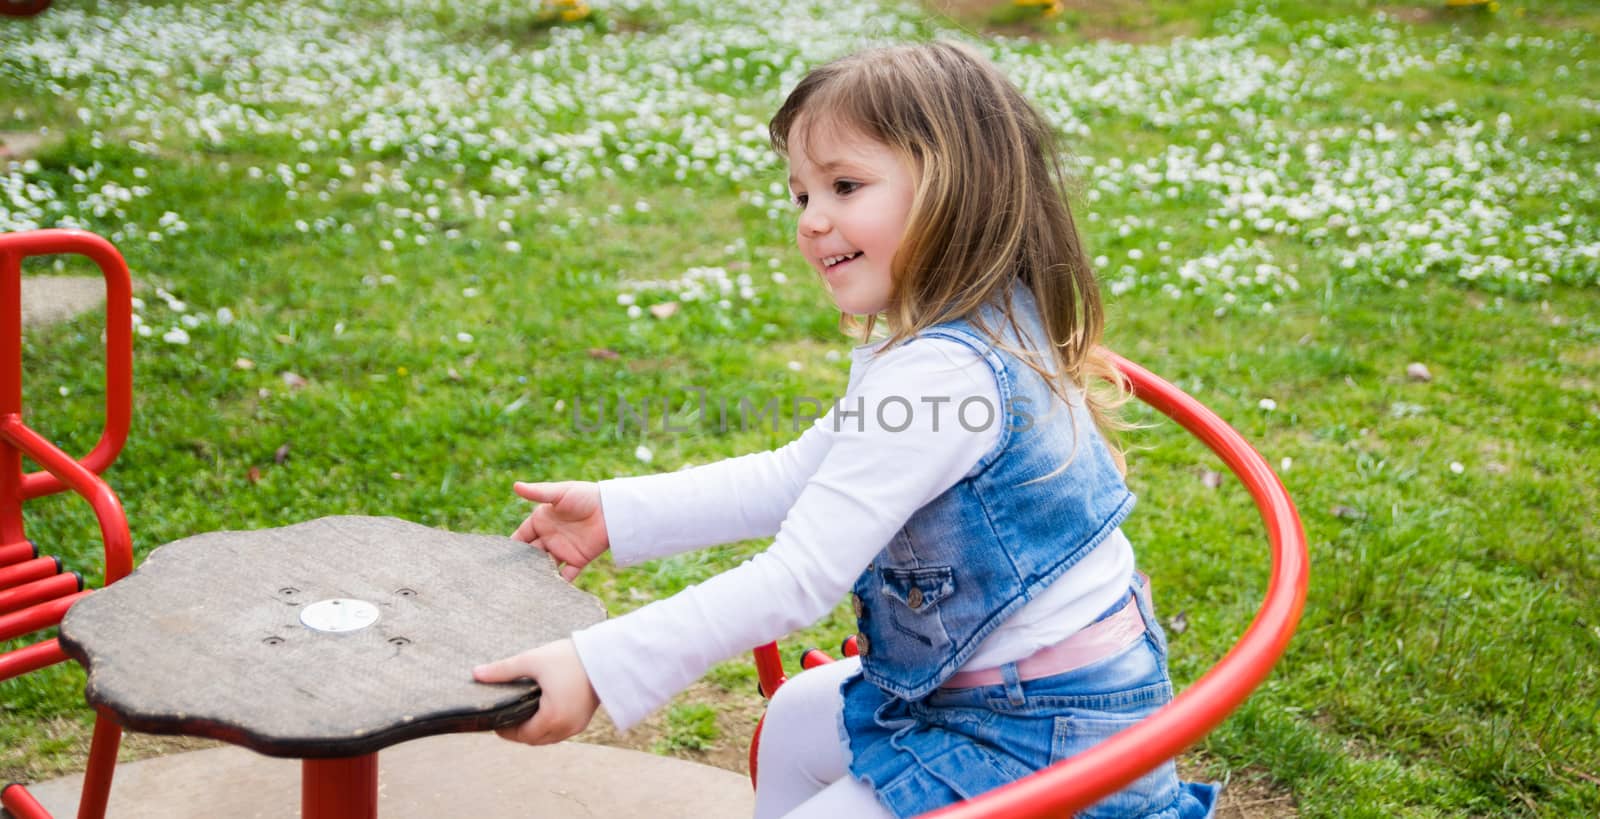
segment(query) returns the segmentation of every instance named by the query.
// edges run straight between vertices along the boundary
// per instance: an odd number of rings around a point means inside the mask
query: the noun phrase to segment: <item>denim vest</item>
[[[1001,425],[998,441],[959,482],[914,513],[854,584],[852,598],[859,625],[858,641],[864,678],[891,694],[914,701],[938,688],[971,657],[985,637],[1113,532],[1135,503],[1075,387],[1068,386],[1075,405],[1063,405],[1040,376],[1016,356],[990,343],[966,318],[929,327],[916,338],[948,338],[974,349],[993,372],[1000,394],[993,421]],[[1018,324],[1031,339],[1045,339],[1032,294],[1018,286],[1012,298]],[[1039,345],[1019,338],[994,305],[987,305],[984,320],[1009,346],[1039,350]],[[1053,359],[1040,363],[1054,372]]]

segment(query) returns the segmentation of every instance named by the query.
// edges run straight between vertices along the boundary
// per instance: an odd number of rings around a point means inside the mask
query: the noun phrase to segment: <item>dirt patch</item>
[[[54,276],[25,276],[22,280],[22,324],[24,328],[32,328],[66,320],[100,305],[105,299],[105,284],[103,279],[98,277]]]
[[[667,755],[737,772],[748,774],[748,750],[759,720],[764,710],[765,702],[753,693],[746,695],[737,695],[713,684],[702,682],[694,685],[674,700],[674,704],[702,703],[711,705],[717,713],[718,738],[706,750],[666,749],[665,707],[625,734],[619,734],[602,709],[588,729],[576,737],[575,741],[625,748],[648,752],[663,752]]]
[[[1216,819],[1285,819],[1299,816],[1293,795],[1274,783],[1263,771],[1247,770],[1234,773],[1219,797],[1215,813]],[[1190,770],[1186,758],[1179,761],[1179,767],[1182,778],[1192,781],[1203,781],[1207,778],[1200,772]]]
[[[35,739],[7,749],[0,759],[0,782],[39,782],[83,771],[86,766],[92,734],[92,724],[65,718],[56,718],[45,723]],[[119,748],[118,761],[123,763],[176,753],[221,746],[220,742],[192,737],[168,736],[124,732]]]
[[[0,131],[0,160],[15,159],[24,159],[36,154],[46,141],[46,136],[38,132],[28,131]]]

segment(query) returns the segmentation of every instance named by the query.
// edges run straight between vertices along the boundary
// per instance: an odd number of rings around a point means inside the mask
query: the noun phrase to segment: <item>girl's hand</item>
[[[571,640],[564,639],[497,661],[475,667],[472,674],[477,682],[492,683],[531,678],[540,685],[539,709],[531,718],[517,725],[496,729],[496,733],[504,739],[532,745],[552,744],[576,735],[587,727],[600,703]]]
[[[517,494],[538,504],[511,536],[549,553],[558,563],[562,577],[571,582],[589,562],[609,548],[609,538],[601,505],[598,484],[591,482],[565,481],[537,483],[515,482],[513,488]]]

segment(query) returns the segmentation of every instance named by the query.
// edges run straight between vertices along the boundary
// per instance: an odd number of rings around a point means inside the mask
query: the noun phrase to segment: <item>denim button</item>
[[[852,593],[852,606],[855,615],[858,619],[862,617],[864,609],[863,603],[859,595]]]
[[[856,635],[857,639],[857,650],[859,655],[864,656],[868,654],[869,650],[869,640],[865,633],[861,632]]]
[[[923,591],[918,587],[912,587],[909,591],[907,597],[907,603],[911,609],[915,610],[920,608],[923,603]]]

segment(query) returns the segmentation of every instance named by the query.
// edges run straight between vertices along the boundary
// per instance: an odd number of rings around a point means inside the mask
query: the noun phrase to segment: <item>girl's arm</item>
[[[1000,420],[974,431],[957,422],[954,409],[969,397],[982,397],[999,408],[998,391],[992,374],[973,351],[955,342],[921,338],[882,356],[853,384],[840,406],[851,412],[863,405],[862,415],[825,416],[818,426],[828,439],[820,464],[804,482],[770,549],[735,568],[669,598],[573,634],[573,644],[593,688],[619,730],[628,729],[696,679],[713,664],[815,622],[831,610],[875,556],[915,511],[959,481],[998,440]],[[903,399],[914,408],[909,426],[894,432],[903,418],[896,399]],[[874,410],[887,399],[889,408],[881,419]]]
[[[828,445],[821,418],[794,441],[776,450],[751,454],[674,472],[601,481],[599,488],[613,556],[618,565],[626,566],[706,546],[774,535],[808,479],[821,462]]]

